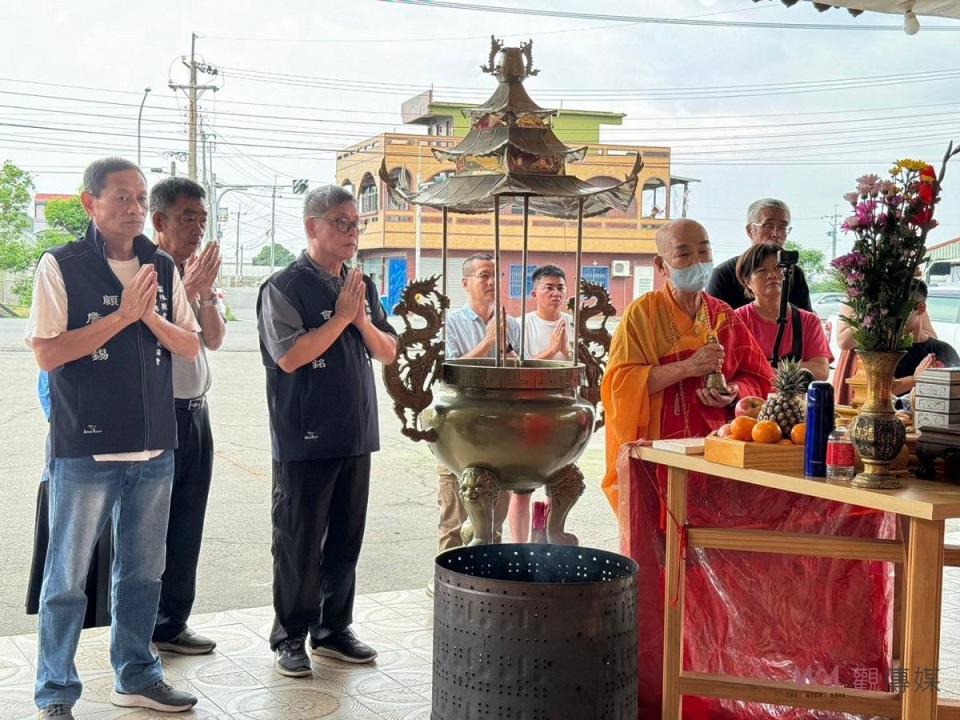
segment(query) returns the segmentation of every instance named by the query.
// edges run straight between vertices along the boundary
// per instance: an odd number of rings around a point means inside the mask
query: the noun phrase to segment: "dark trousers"
[[[272,518],[273,596],[275,618],[269,645],[273,650],[286,639],[304,639],[308,632],[316,640],[347,629],[352,622],[356,569],[363,538],[369,490],[370,454],[357,456],[297,462],[273,462]]]
[[[175,466],[166,543],[166,563],[162,581],[156,626],[153,636],[154,641],[171,641],[185,629],[195,600],[197,567],[212,473],[213,445],[207,403],[193,410],[176,408],[178,444],[174,457]]]

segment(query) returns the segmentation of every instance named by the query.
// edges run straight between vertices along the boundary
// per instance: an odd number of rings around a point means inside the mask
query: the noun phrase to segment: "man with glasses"
[[[466,258],[462,265],[462,284],[467,293],[467,302],[461,307],[449,313],[445,323],[445,355],[447,360],[491,358],[495,357],[497,332],[500,332],[503,357],[516,357],[520,347],[520,328],[516,318],[502,314],[500,324],[494,321],[496,300],[495,291],[496,268],[493,256],[487,253],[477,253]],[[440,513],[438,528],[438,551],[442,552],[462,545],[460,529],[467,516],[459,496],[459,481],[447,467],[438,464],[439,485],[438,502]],[[495,527],[500,528],[507,511],[510,493],[501,491],[497,506]]]
[[[275,273],[261,286],[257,306],[261,353],[266,372],[272,451],[273,600],[275,619],[269,641],[279,674],[305,677],[313,672],[304,644],[310,635],[309,654],[354,663],[370,663],[378,654],[351,632],[356,568],[363,537],[368,497],[371,453],[379,449],[377,402],[371,358],[387,365],[395,360],[396,337],[373,284],[358,270],[345,264],[356,255],[362,225],[354,196],[340,186],[326,185],[306,194],[303,214],[308,248],[288,267]]]
[[[38,262],[27,340],[41,369],[49,373],[51,400],[52,475],[49,481],[49,537],[39,609],[35,698],[41,718],[69,720],[82,688],[75,661],[86,602],[84,587],[95,542],[113,516],[111,660],[115,676],[109,702],[121,707],[180,713],[196,705],[196,696],[166,684],[159,659],[150,647],[160,592],[177,434],[171,356],[192,360],[199,351],[198,329],[173,260],[142,235],[148,200],[146,181],[136,164],[122,158],[110,157],[92,162],[84,171],[81,203],[90,220],[85,236],[47,251]]]
[[[180,275],[192,313],[200,326],[200,353],[192,360],[173,357],[173,380],[178,442],[174,457],[175,468],[166,541],[166,562],[153,641],[160,651],[192,655],[211,653],[216,646],[215,641],[194,632],[187,624],[196,595],[196,575],[213,466],[213,443],[206,396],[212,382],[206,351],[219,349],[225,335],[225,318],[217,296],[216,284],[221,264],[219,246],[211,242],[200,252],[200,246],[206,227],[205,191],[199,184],[185,177],[167,177],[153,187],[150,194],[150,206],[157,245],[172,257]]]
[[[771,243],[783,248],[791,230],[789,208],[783,201],[771,198],[764,198],[753,202],[748,208],[747,215],[746,232],[752,245]],[[736,256],[716,265],[706,288],[707,293],[726,302],[734,309],[749,304],[751,300],[737,276],[736,267],[740,256]],[[808,311],[812,311],[808,286],[802,268],[796,265],[793,275],[789,301],[794,306]]]

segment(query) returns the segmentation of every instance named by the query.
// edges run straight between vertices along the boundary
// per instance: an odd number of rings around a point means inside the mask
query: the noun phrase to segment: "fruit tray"
[[[804,446],[791,444],[774,444],[743,441],[711,435],[704,440],[704,458],[708,461],[735,467],[785,472],[803,472],[804,462]]]

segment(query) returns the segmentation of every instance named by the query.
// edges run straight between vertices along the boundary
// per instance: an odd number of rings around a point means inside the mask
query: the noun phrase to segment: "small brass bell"
[[[708,374],[705,379],[705,388],[714,390],[723,395],[728,394],[729,390],[726,379],[718,366],[717,370]],[[718,343],[718,338],[715,332],[710,331],[707,336],[707,344]]]

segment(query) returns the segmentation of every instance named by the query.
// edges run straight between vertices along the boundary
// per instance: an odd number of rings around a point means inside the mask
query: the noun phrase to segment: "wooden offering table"
[[[724,528],[689,528],[686,534],[688,545],[715,549],[901,563],[903,592],[901,607],[902,647],[899,654],[903,668],[938,668],[945,519],[960,517],[960,486],[908,478],[899,490],[868,490],[787,473],[737,468],[706,461],[702,456],[683,455],[636,445],[632,457],[668,467],[667,506],[678,524],[687,524],[688,472],[695,472],[804,495],[897,514],[908,527],[904,541]],[[686,671],[682,668],[685,567],[679,562],[681,534],[666,532],[666,558],[674,558],[665,565],[665,597],[678,599],[664,604],[663,720],[679,720],[682,695],[733,699],[815,709],[826,709],[908,720],[960,718],[960,701],[938,701],[936,686],[919,688],[909,682],[902,693],[873,691],[744,678]],[[948,565],[957,565],[955,549],[948,549]]]

